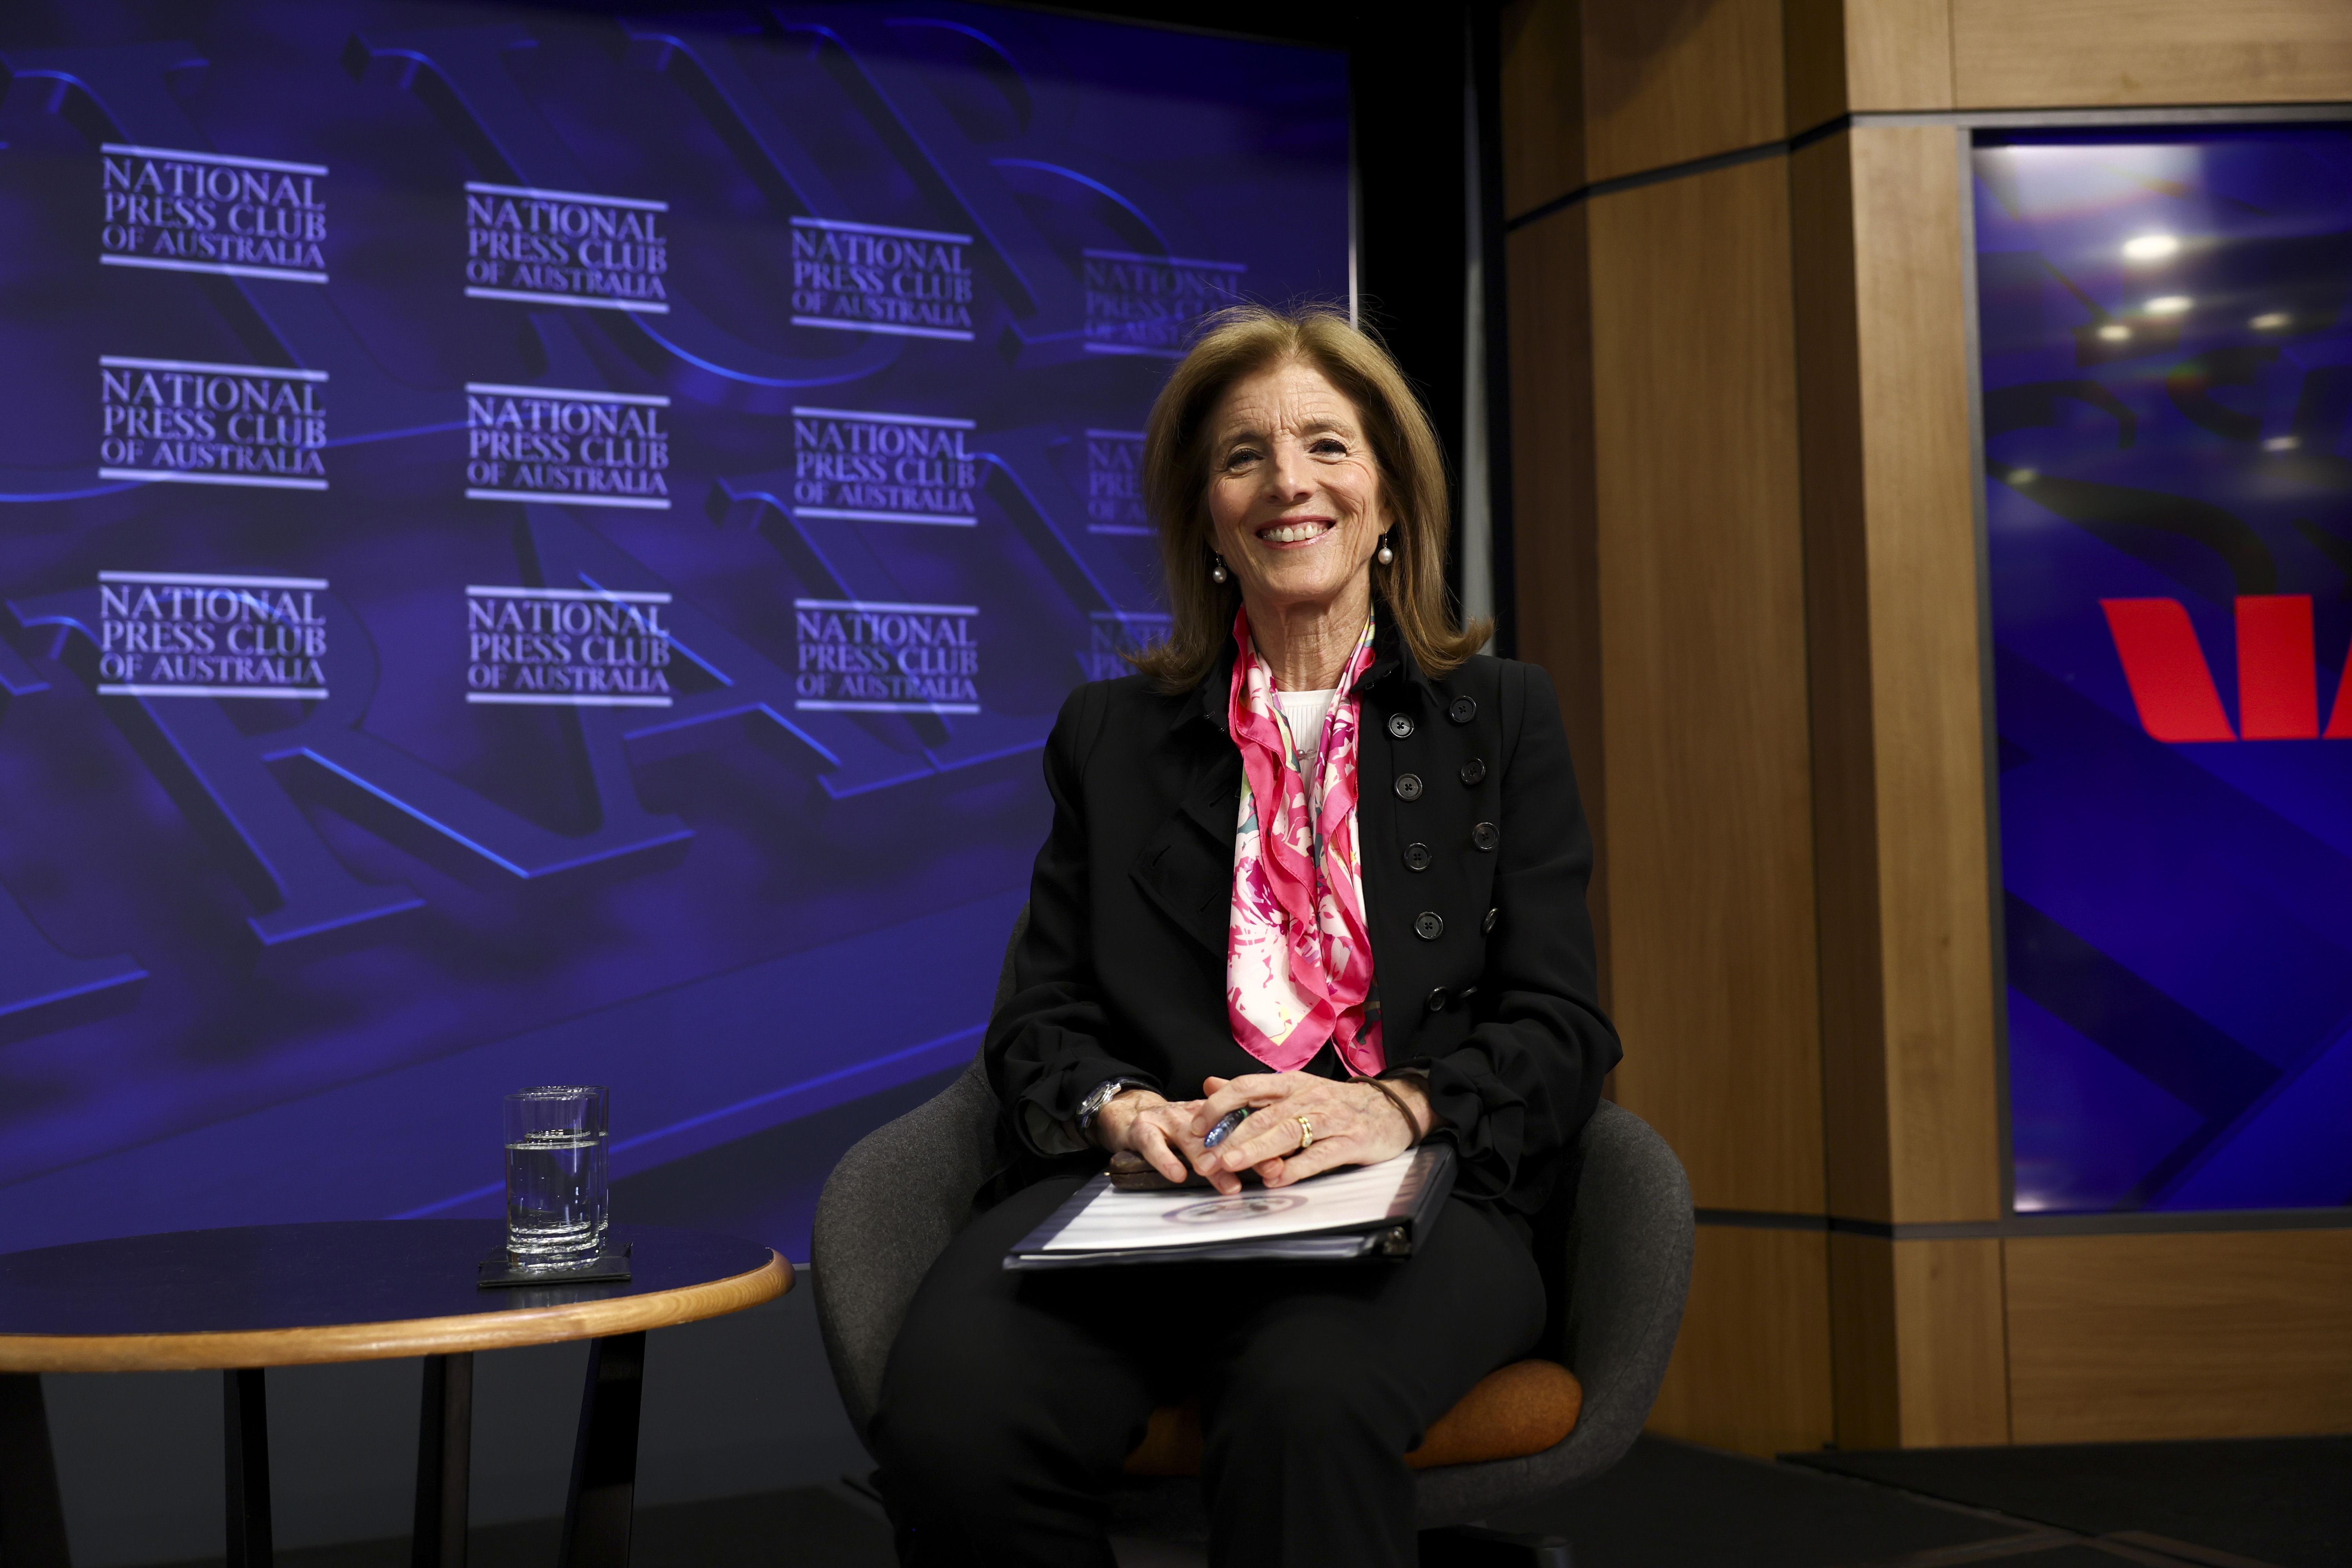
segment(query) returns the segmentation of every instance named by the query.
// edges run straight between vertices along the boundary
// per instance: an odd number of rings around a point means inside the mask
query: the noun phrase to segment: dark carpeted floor
[[[2343,1568],[2352,1565],[2352,1438],[1807,1454],[1776,1464],[1645,1437],[1613,1471],[1580,1492],[1513,1511],[1490,1522],[1509,1533],[1570,1542],[1574,1568],[1958,1568],[1979,1563],[2018,1568]],[[890,1533],[872,1501],[849,1487],[837,1486],[639,1510],[632,1568],[889,1568]],[[470,1568],[543,1568],[555,1560],[560,1527],[552,1521],[478,1528],[470,1538]],[[280,1568],[406,1568],[405,1539],[278,1552]],[[1503,1563],[1496,1544],[1428,1542],[1431,1568]],[[1196,1548],[1135,1546],[1121,1552],[1128,1568],[1181,1568],[1203,1563]]]
[[[877,1511],[844,1489],[810,1489],[638,1509],[632,1540],[631,1568],[892,1568],[891,1532]],[[468,1568],[549,1568],[556,1563],[561,1541],[561,1521],[547,1520],[474,1528],[468,1537]],[[409,1568],[410,1542],[404,1538],[276,1552],[276,1568]],[[222,1560],[212,1557],[173,1568],[216,1568]]]
[[[1564,1537],[1573,1543],[1575,1568],[1849,1568],[2017,1538],[2032,1529],[1862,1482],[1656,1438],[1643,1438],[1616,1468],[1585,1489],[1563,1498],[1522,1508],[1489,1521],[1499,1528]]]
[[[2285,1568],[2344,1568],[2352,1563],[2352,1436],[1811,1454],[1789,1457],[1799,1464],[2092,1536],[2181,1543]]]

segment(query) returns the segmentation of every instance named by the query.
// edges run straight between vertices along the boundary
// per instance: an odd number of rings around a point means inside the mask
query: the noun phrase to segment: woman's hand
[[[1092,1131],[1097,1145],[1111,1152],[1134,1152],[1171,1182],[1181,1185],[1190,1175],[1187,1162],[1197,1162],[1204,1153],[1200,1137],[1191,1132],[1201,1101],[1171,1102],[1149,1089],[1129,1089],[1112,1099],[1095,1118]]]
[[[1370,1085],[1294,1072],[1204,1079],[1205,1100],[1193,1103],[1186,1128],[1193,1164],[1222,1194],[1240,1191],[1239,1172],[1255,1169],[1267,1187],[1286,1185],[1331,1168],[1379,1163],[1402,1152],[1426,1134],[1433,1117],[1423,1086],[1411,1077],[1382,1080],[1411,1112],[1410,1121],[1388,1096]],[[1226,1113],[1244,1105],[1254,1110],[1214,1151],[1202,1147],[1201,1141]],[[1302,1149],[1302,1119],[1314,1129],[1311,1145]]]

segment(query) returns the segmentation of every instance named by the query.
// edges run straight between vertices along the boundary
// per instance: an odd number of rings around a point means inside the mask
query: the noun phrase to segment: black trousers
[[[1455,1199],[1409,1261],[1348,1265],[1180,1265],[1013,1274],[1001,1268],[1002,1255],[1067,1198],[1077,1179],[1057,1177],[1021,1191],[961,1231],[928,1273],[891,1352],[872,1436],[903,1563],[928,1568],[990,1563],[1113,1568],[1102,1500],[1143,1435],[1151,1407],[1196,1394],[1202,1401],[1213,1564],[1411,1568],[1416,1558],[1413,1485],[1402,1457],[1480,1377],[1532,1346],[1542,1327],[1545,1290],[1521,1236],[1488,1212]]]

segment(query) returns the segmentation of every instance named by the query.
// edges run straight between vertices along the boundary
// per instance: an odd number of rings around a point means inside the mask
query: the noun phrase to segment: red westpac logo
[[[2261,595],[2235,599],[2236,658],[2239,691],[2239,731],[2234,732],[2184,605],[2172,599],[2105,599],[2100,600],[2142,723],[2149,736],[2167,742],[2352,738],[2352,667],[2339,684],[2325,731],[2320,727],[2311,597],[2307,595]]]

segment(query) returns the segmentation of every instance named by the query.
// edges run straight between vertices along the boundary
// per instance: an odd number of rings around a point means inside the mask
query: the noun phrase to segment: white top
[[[1336,688],[1315,691],[1277,690],[1275,694],[1283,710],[1298,753],[1297,763],[1302,778],[1312,780],[1327,719],[1339,693]]]

